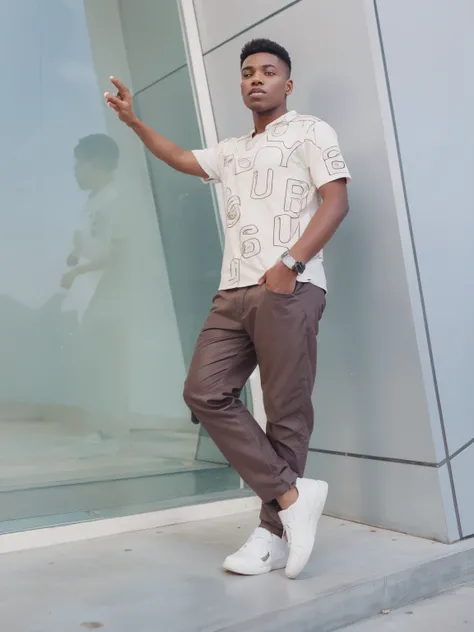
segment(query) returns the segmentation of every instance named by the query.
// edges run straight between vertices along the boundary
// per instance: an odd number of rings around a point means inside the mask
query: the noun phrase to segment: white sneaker
[[[224,562],[223,567],[225,570],[242,575],[255,575],[264,574],[274,570],[285,568],[288,559],[289,549],[287,542],[284,541],[264,528],[257,527],[244,546],[235,553],[227,557]]]
[[[288,578],[293,579],[299,575],[309,561],[314,545],[318,522],[322,514],[326,502],[328,491],[328,486],[326,482],[307,479],[298,479],[296,485],[299,495],[297,501],[289,508],[278,513],[284,528],[290,550],[289,559],[286,568],[286,574]]]

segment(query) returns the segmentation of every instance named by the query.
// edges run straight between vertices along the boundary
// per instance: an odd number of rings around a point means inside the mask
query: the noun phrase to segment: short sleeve
[[[220,159],[220,150],[218,145],[217,147],[198,150],[193,150],[193,154],[201,167],[209,177],[207,179],[203,179],[204,182],[209,183],[217,183],[221,182]]]
[[[351,177],[345,160],[340,149],[336,133],[333,128],[323,121],[315,121],[314,125],[309,129],[305,139],[305,149],[307,162],[314,184],[318,189],[330,182],[344,178],[349,181]]]

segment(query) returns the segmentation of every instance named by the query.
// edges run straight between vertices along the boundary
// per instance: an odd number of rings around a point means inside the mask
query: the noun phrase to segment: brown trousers
[[[279,507],[275,499],[294,487],[297,477],[303,477],[313,425],[312,393],[315,379],[318,324],[325,307],[325,292],[309,283],[298,283],[292,295],[272,293],[264,285],[221,291],[215,297],[211,311],[198,340],[184,389],[184,399],[226,458],[245,481],[262,500],[261,525],[277,535],[282,535],[282,526],[278,516]],[[240,400],[241,391],[258,363],[260,370],[264,403],[267,419],[266,435]]]

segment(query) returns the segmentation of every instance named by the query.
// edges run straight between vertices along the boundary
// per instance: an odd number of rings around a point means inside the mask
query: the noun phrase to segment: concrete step
[[[421,601],[403,608],[382,614],[370,620],[361,622],[345,628],[343,632],[435,632],[439,631],[448,632],[469,632],[474,629],[474,584],[466,584],[435,597]]]
[[[239,577],[224,574],[219,567],[225,556],[240,547],[257,523],[257,516],[254,512],[212,521],[206,521],[17,553],[3,554],[0,559],[0,619],[8,632],[64,632],[104,626],[104,632],[254,632],[331,632],[375,615],[386,608],[392,610],[474,579],[474,541],[447,545],[330,518],[322,518],[314,556],[305,571],[296,582],[288,580],[282,571],[259,577]]]

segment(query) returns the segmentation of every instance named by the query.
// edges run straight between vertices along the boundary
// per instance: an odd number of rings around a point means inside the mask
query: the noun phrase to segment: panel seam
[[[467,449],[472,445],[474,444],[474,438],[471,439],[457,450],[450,456],[450,460],[454,459]]]
[[[388,457],[355,453],[350,452],[330,450],[324,449],[310,448],[309,452],[335,456],[340,456],[354,458],[358,459],[401,464],[438,469],[447,464],[448,459],[445,459],[439,462],[430,462],[399,458],[395,457]]]
[[[185,63],[171,71],[167,73],[163,76],[142,88],[138,89],[133,95],[133,99],[150,88],[156,85],[162,81],[168,78],[174,74],[187,67],[187,63]]]
[[[317,453],[336,456],[341,456],[353,458],[378,461],[411,465],[435,468],[439,469],[458,456],[472,445],[474,444],[474,438],[473,438],[446,458],[438,462],[424,461],[385,456],[381,456],[343,451],[314,448],[309,448],[309,452]]]
[[[264,23],[270,19],[303,1],[301,0],[293,0],[293,1],[268,15],[260,20],[249,26],[218,44],[203,53],[203,57],[217,50],[237,38],[256,27]]]

